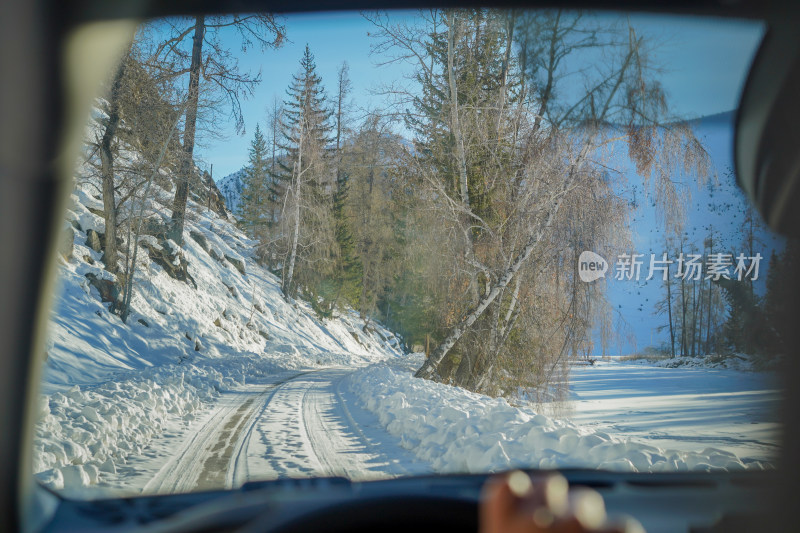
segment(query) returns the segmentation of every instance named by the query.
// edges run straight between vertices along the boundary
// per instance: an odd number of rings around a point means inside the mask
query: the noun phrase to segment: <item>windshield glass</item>
[[[237,487],[251,480],[337,475],[357,480],[435,473],[574,467],[639,472],[764,470],[772,468],[780,445],[775,371],[789,327],[781,287],[797,269],[797,244],[772,236],[735,184],[732,157],[733,120],[745,77],[765,29],[757,22],[624,14],[474,9],[391,12],[216,16],[154,20],[142,26],[89,116],[59,250],[60,288],[51,317],[34,452],[34,473],[41,483],[79,498],[112,492],[159,493]]]

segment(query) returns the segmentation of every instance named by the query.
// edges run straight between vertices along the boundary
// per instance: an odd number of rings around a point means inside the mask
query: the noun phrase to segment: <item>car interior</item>
[[[486,5],[474,2],[344,1],[177,0],[171,1],[125,0],[1,1],[0,6],[0,261],[0,531],[161,531],[165,532],[216,531],[336,532],[351,531],[477,531],[481,490],[491,474],[426,475],[374,481],[355,481],[332,477],[247,482],[239,488],[164,495],[121,496],[86,500],[70,499],[38,483],[31,473],[33,428],[46,343],[45,332],[53,300],[58,242],[71,185],[72,171],[86,117],[98,89],[141,21],[166,16],[248,12],[295,13]],[[800,9],[796,2],[743,0],[661,1],[603,1],[597,2],[503,1],[503,8],[564,8],[758,20],[765,24],[765,35],[749,71],[735,119],[734,153],[736,181],[773,232],[800,238]],[[557,469],[572,485],[593,488],[603,496],[607,510],[631,515],[651,531],[797,531],[796,495],[800,492],[798,418],[800,366],[794,353],[800,345],[796,327],[780,371],[782,442],[775,469],[762,472],[674,473],[628,473],[581,469]]]

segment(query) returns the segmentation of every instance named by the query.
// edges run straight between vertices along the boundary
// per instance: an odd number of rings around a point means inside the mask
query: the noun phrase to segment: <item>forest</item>
[[[373,54],[379,64],[404,63],[413,73],[405,83],[383,88],[383,109],[355,110],[348,64],[343,61],[335,80],[320,79],[313,51],[307,45],[282,99],[273,103],[267,117],[243,117],[240,101],[252,95],[261,75],[243,70],[220,32],[236,31],[242,50],[262,52],[264,59],[288,37],[280,17],[265,14],[175,19],[144,24],[110,81],[101,105],[104,131],[87,149],[101,158],[93,172],[101,178],[106,232],[102,239],[103,263],[114,279],[114,311],[126,321],[135,282],[140,235],[158,235],[163,243],[161,262],[188,275],[180,251],[192,204],[226,212],[220,195],[211,177],[194,164],[196,139],[213,135],[219,121],[232,119],[243,132],[245,119],[255,124],[236,217],[254,243],[253,254],[279,278],[286,299],[306,299],[320,317],[330,317],[348,308],[401,334],[409,347],[422,346],[428,356],[415,375],[492,395],[509,395],[521,387],[533,389],[562,379],[572,360],[593,350],[598,326],[604,339],[614,334],[604,283],[581,283],[577,271],[579,253],[589,249],[609,258],[632,248],[621,158],[632,162],[658,212],[669,253],[690,250],[683,236],[685,193],[680,180],[688,178],[701,186],[716,176],[706,149],[687,122],[673,114],[651,55],[653,44],[624,21],[611,22],[578,12],[452,9],[421,11],[413,21],[380,12],[363,14],[372,24]],[[780,285],[788,279],[776,265],[767,297],[757,296],[751,284],[688,282],[668,276],[656,312],[664,316],[671,356],[707,354],[727,350],[780,352]],[[794,244],[769,263],[797,264]],[[135,165],[120,165],[120,150],[136,150]],[[713,233],[698,252],[704,257],[716,251]],[[170,199],[154,194],[155,189],[173,191]]]

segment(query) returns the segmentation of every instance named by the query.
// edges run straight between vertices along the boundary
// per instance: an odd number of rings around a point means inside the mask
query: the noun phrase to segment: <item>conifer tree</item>
[[[241,222],[247,232],[254,237],[262,239],[270,221],[269,217],[268,206],[270,189],[269,184],[269,164],[267,144],[258,124],[256,128],[249,152],[249,163],[245,170],[242,194],[240,203],[241,217]]]
[[[322,80],[317,73],[313,55],[307,45],[301,60],[300,72],[293,76],[293,80],[287,92],[288,97],[280,126],[283,142],[278,145],[287,155],[279,164],[275,179],[287,185],[287,211],[281,220],[285,226],[281,233],[286,236],[287,242],[283,273],[283,291],[287,297],[292,296],[299,285],[303,285],[310,293],[312,305],[317,305],[316,294],[320,288],[321,280],[330,279],[332,250],[335,244],[331,208],[331,196],[335,185],[329,167],[327,147],[331,140],[330,112],[327,108]]]
[[[336,185],[333,201],[333,213],[335,224],[335,236],[338,248],[338,255],[336,269],[337,301],[358,308],[361,295],[364,269],[357,252],[352,229],[352,218],[348,210],[350,192],[349,181],[350,177],[346,167],[345,156],[350,146],[346,142],[349,131],[347,127],[349,106],[348,101],[351,85],[348,74],[349,68],[345,61],[339,69],[334,115],[335,131],[335,152]]]
[[[337,181],[337,189],[334,195],[333,212],[335,224],[335,236],[339,251],[337,274],[337,280],[339,297],[353,307],[358,308],[362,289],[363,266],[357,254],[354,238],[351,230],[350,223],[346,210],[349,194],[348,176],[346,172],[340,172]]]

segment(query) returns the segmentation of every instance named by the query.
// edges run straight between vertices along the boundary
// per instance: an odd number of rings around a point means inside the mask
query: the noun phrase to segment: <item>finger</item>
[[[550,508],[553,513],[558,516],[566,512],[568,505],[568,497],[569,485],[567,480],[561,474],[530,476],[522,471],[513,471],[506,478],[511,494],[518,499],[524,509],[532,509],[544,506]]]
[[[541,528],[547,528],[553,523],[567,514],[569,507],[569,486],[567,481],[562,475],[549,475],[545,477],[533,477],[531,488],[526,499],[520,504],[520,508],[531,516],[536,525]]]
[[[506,478],[506,481],[512,494],[519,499],[524,499],[530,496],[534,488],[534,485],[530,475],[520,470],[512,471]]]
[[[559,474],[551,475],[544,479],[541,490],[546,507],[553,513],[555,517],[563,516],[569,510],[569,484],[566,478]]]
[[[526,472],[514,471],[506,476],[493,478],[487,482],[483,490],[480,522],[483,531],[494,532],[514,530],[531,531],[531,527],[543,529],[548,527],[554,522],[556,517],[566,512],[568,484],[562,476],[552,476],[531,478]]]
[[[602,496],[597,492],[593,490],[584,488],[576,488],[569,492],[568,501],[568,515],[573,517],[587,530],[597,530],[605,525],[607,518],[604,502]]]
[[[509,518],[517,513],[517,508],[518,500],[514,495],[505,476],[498,476],[490,479],[485,483],[481,497],[482,504],[480,508],[479,520],[482,532],[498,532],[503,531],[505,524]]]

